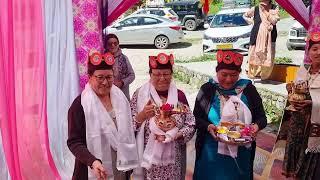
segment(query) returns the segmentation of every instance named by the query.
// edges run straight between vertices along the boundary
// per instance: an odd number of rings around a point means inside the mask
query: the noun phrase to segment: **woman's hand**
[[[218,139],[218,137],[216,135],[216,130],[217,130],[216,126],[215,126],[212,124],[210,124],[207,129],[210,134],[211,134],[214,139]]]
[[[159,141],[157,142],[161,142],[165,141],[165,138],[167,138],[163,135],[159,135],[155,134],[155,140]]]
[[[307,100],[299,101],[289,100],[289,103],[294,106],[295,109],[298,110],[298,111],[303,109],[307,107],[308,106],[312,105],[312,101],[311,100]]]
[[[174,140],[178,140],[183,139],[184,136],[183,136],[182,132],[178,132],[174,138]]]
[[[256,137],[257,134],[259,130],[259,126],[256,124],[252,124],[251,123],[250,128],[252,131],[252,136],[255,137]]]
[[[92,164],[92,169],[94,172],[94,173],[98,180],[107,180],[107,176],[106,171],[103,166],[101,162],[99,160],[95,160]]]
[[[149,119],[155,116],[155,105],[151,103],[153,102],[150,99],[144,107],[143,110],[139,113],[138,114],[136,118],[139,123],[143,123],[146,119]]]

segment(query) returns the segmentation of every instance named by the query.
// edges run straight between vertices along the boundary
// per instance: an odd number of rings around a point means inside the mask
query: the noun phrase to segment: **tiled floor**
[[[279,180],[286,179],[285,177],[281,175],[282,163],[283,162],[279,160],[275,160],[274,163],[271,163],[271,168],[270,175],[268,178],[269,173],[267,172],[266,167],[275,143],[276,137],[274,134],[272,134],[264,132],[260,132],[257,137],[257,146],[256,155],[254,163],[254,167],[255,179],[270,180]],[[195,152],[194,145],[194,138],[189,142],[188,146],[187,155],[187,164],[188,162],[186,180],[190,180],[192,179],[194,164],[194,156]]]

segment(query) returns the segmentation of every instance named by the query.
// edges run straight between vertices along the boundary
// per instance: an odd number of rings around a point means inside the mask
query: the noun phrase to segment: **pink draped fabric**
[[[114,21],[122,14],[128,9],[139,1],[140,0],[108,0],[108,15],[107,24],[109,25]]]
[[[276,0],[278,4],[282,7],[292,16],[298,21],[307,29],[309,25],[309,22],[308,11],[306,7],[302,1],[303,0]]]
[[[5,155],[10,175],[13,180],[30,179],[44,179],[48,180],[55,179],[60,179],[49,150],[46,110],[46,84],[45,61],[44,31],[43,22],[43,2],[38,0],[8,0],[1,1],[0,12],[0,70],[1,74],[0,79],[0,110],[1,130]]]
[[[87,70],[87,64],[88,56],[91,51],[103,51],[102,34],[102,29],[100,8],[101,0],[72,0],[73,4],[73,13],[74,17],[73,18],[75,38],[76,51],[76,55],[78,63],[80,79],[80,86],[82,90],[88,81]]]

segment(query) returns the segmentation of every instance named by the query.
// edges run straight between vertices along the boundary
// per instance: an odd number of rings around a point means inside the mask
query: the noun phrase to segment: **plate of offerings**
[[[286,85],[286,86],[288,93],[288,100],[291,101],[302,101],[306,100],[307,95],[309,86],[307,81],[300,81],[296,82],[291,82]],[[297,111],[294,107],[293,105],[288,105],[290,106],[286,107],[286,110],[293,111]]]
[[[158,127],[165,132],[166,132],[174,128],[176,125],[175,119],[171,117],[174,114],[179,114],[186,113],[187,111],[187,107],[178,105],[179,106],[175,106],[170,104],[165,104],[160,107],[156,107],[156,118],[155,122]]]
[[[245,124],[241,122],[221,121],[220,125],[218,127],[217,125],[216,134],[218,141],[228,144],[233,145],[245,145],[250,144],[253,140],[254,142],[254,138],[252,134],[253,130],[249,125],[245,125]]]

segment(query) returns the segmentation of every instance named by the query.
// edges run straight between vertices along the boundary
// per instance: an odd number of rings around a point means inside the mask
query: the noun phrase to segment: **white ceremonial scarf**
[[[145,126],[145,121],[144,121],[141,126],[138,132],[137,137],[137,142],[139,158],[141,167],[135,169],[133,173],[133,179],[136,180],[143,180],[144,178],[143,165],[147,166],[148,162],[149,161],[144,161],[145,157],[148,159],[151,159],[151,148],[148,148],[149,150],[145,152],[144,145],[145,140],[144,136],[145,130],[144,132]],[[141,112],[149,100],[152,100],[159,106],[163,105],[162,104],[161,98],[160,98],[151,82],[149,82],[145,84],[139,89],[137,101],[137,109],[138,113]],[[177,105],[178,101],[178,96],[177,89],[174,82],[172,80],[168,91],[168,96],[167,101],[166,103],[170,104]],[[151,146],[151,144],[156,142],[153,133],[151,133],[149,137],[149,139],[146,148]],[[154,118],[151,118],[149,122],[151,123],[152,122]],[[174,147],[174,142],[169,142],[173,144],[172,146]],[[170,149],[171,147],[167,148]],[[170,152],[167,153],[170,154]]]
[[[109,114],[96,94],[91,87],[89,83],[87,83],[81,95],[81,103],[84,109],[86,124],[86,138],[88,150],[96,157],[101,160],[107,172],[108,180],[114,178],[113,173],[112,166],[111,147],[117,152],[117,157],[116,166],[119,171],[125,171],[136,168],[139,162],[138,159],[137,149],[132,122],[132,117],[129,103],[126,97],[119,88],[113,85],[110,92],[111,102],[116,116],[117,128]],[[94,179],[96,178],[93,172],[88,167],[88,173],[89,179]]]
[[[79,86],[79,75],[75,50],[75,44],[73,20],[73,13],[72,0],[44,0],[44,13],[46,52],[46,59],[47,97],[47,110],[48,132],[51,153],[58,171],[62,180],[70,180],[72,177],[75,159],[73,155],[67,146],[66,142],[68,138],[68,110],[74,100],[79,94],[81,92]]]
[[[252,121],[252,115],[250,110],[245,103],[244,104],[240,98],[242,94],[242,92],[237,95],[238,96],[232,95],[234,96],[229,96],[229,98],[224,105],[222,109],[221,115],[221,119],[223,120],[227,120],[234,121],[238,120],[242,121],[245,125],[250,125]],[[228,155],[234,158],[238,157],[237,156],[238,150],[238,146],[236,145],[228,145],[224,143],[220,142],[218,142],[218,153],[221,154]],[[239,117],[239,119],[237,119],[237,112],[235,108],[234,102],[236,102],[240,104],[238,113]],[[246,145],[247,148],[251,146],[249,143],[248,145]]]
[[[312,102],[311,121],[312,124],[320,124],[320,76],[319,74],[310,85],[309,90],[311,96]],[[309,137],[308,140],[308,148],[307,146],[306,152],[319,153],[320,151],[320,137]],[[297,81],[306,81],[308,80],[310,75],[308,71],[303,64],[302,66],[301,64],[300,68],[297,73],[296,80]]]

